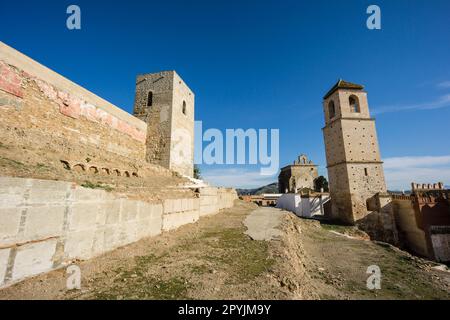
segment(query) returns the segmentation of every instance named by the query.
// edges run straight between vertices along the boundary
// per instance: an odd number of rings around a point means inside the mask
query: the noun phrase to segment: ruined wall
[[[199,198],[187,198],[169,199],[152,203],[128,199],[123,196],[101,190],[86,189],[73,183],[30,179],[0,177],[0,286],[9,284],[31,276],[63,266],[77,259],[88,259],[103,253],[146,237],[158,235],[162,232],[175,229],[182,225],[195,222],[203,215],[218,213],[221,209],[231,207],[238,194],[232,189],[212,188],[200,189]]]
[[[400,236],[402,237],[407,248],[413,252],[421,256],[427,257],[429,256],[425,232],[417,226],[415,210],[413,206],[412,199],[410,196],[393,196],[393,204],[395,219]]]
[[[415,192],[413,199],[413,206],[415,210],[415,221],[419,228],[424,231],[427,242],[427,249],[430,258],[442,262],[450,262],[450,191],[446,190]]]
[[[430,231],[430,244],[433,249],[434,253],[434,260],[447,263],[450,262],[450,226],[431,226]]]
[[[4,145],[18,147],[35,151],[35,156],[54,153],[56,157],[67,158],[74,161],[81,161],[87,158],[98,158],[99,162],[114,159],[121,161],[143,161],[145,156],[145,144],[147,124],[124,111],[24,55],[0,42],[0,136]]]
[[[287,188],[289,192],[295,192],[294,188],[300,190],[303,188],[308,188],[314,190],[315,186],[314,181],[318,177],[318,173],[317,166],[313,165],[292,165],[282,168],[278,178],[279,184],[279,193],[285,193]]]

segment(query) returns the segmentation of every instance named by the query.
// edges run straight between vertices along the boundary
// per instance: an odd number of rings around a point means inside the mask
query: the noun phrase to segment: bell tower
[[[374,119],[370,117],[366,91],[362,85],[339,80],[328,92],[323,99],[323,108],[325,119],[325,126],[323,130],[325,144],[331,203],[331,217],[353,225],[372,211],[377,211],[374,196],[378,193],[386,193],[386,188],[382,163],[378,143]]]

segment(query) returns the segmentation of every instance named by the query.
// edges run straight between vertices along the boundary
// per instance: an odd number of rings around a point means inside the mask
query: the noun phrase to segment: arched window
[[[360,113],[360,109],[358,99],[356,96],[350,96],[349,99],[350,111],[353,113]]]
[[[183,114],[186,115],[186,103],[187,102],[183,101],[182,110]]]
[[[331,100],[328,105],[329,118],[331,119],[335,117],[335,108],[334,101]]]
[[[148,92],[147,101],[147,105],[148,107],[152,106],[153,100],[153,95],[152,91],[150,91]]]

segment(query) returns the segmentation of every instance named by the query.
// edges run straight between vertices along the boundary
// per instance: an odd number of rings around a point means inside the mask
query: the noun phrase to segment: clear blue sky
[[[49,1],[1,1],[0,39],[15,48],[129,112],[133,109],[135,74],[175,69],[196,94],[196,119],[202,120],[205,128],[280,128],[280,166],[292,162],[298,154],[305,153],[320,166],[321,173],[326,174],[322,130],[323,124],[322,95],[340,78],[366,85],[371,111],[376,114],[377,128],[382,156],[386,161],[386,174],[390,189],[406,188],[410,180],[433,182],[438,179],[450,184],[450,141],[449,137],[450,113],[450,6],[449,0],[331,1],[232,1]],[[202,166],[203,174],[214,183],[239,186],[254,186],[276,179],[259,176],[256,166],[212,167]],[[69,31],[66,27],[66,7],[71,4],[80,5],[82,13],[82,31]],[[382,30],[366,29],[366,9],[371,3],[380,6],[382,15]]]

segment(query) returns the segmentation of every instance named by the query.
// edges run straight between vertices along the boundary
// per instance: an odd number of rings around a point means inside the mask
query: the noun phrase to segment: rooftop
[[[328,92],[323,98],[324,99],[326,99],[333,93],[337,90],[340,89],[346,89],[363,90],[364,88],[364,86],[357,84],[345,81],[346,80],[339,79],[337,82]]]

